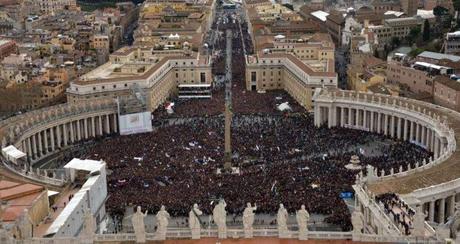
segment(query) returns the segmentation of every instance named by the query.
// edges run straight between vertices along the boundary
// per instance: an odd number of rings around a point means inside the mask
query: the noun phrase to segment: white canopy
[[[275,39],[282,39],[286,37],[283,35],[277,35],[276,34]]]
[[[286,103],[283,103],[279,105],[278,105],[277,109],[281,111],[292,110],[291,107],[290,107],[288,102],[284,102]]]
[[[14,146],[12,145],[10,145],[2,149],[2,151],[5,157],[6,157],[10,160],[16,161],[16,160],[26,156],[27,155],[23,152],[19,150]]]

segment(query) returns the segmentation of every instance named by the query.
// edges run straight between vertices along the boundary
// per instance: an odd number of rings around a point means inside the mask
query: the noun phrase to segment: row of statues
[[[227,238],[227,228],[226,224],[227,218],[226,204],[224,200],[220,200],[214,208],[212,212],[212,217],[218,229],[218,237],[222,239]],[[145,243],[145,238],[146,234],[145,230],[144,219],[147,215],[148,211],[143,214],[139,205],[132,217],[132,223],[136,238],[137,243]],[[201,227],[200,216],[204,213],[199,209],[198,204],[194,204],[189,213],[189,227],[192,235],[192,239],[200,239]],[[253,228],[255,213],[254,213],[257,209],[256,205],[252,206],[251,203],[247,203],[247,205],[243,212],[243,226],[245,238],[253,238]],[[166,233],[170,217],[164,206],[163,205],[155,216],[157,225],[156,238],[160,240],[166,239]],[[280,204],[276,219],[278,228],[279,237],[284,238],[288,238],[290,234],[287,227],[288,213],[283,204]],[[302,205],[300,210],[296,211],[296,219],[299,229],[299,239],[307,239],[307,226],[310,216],[304,205]]]

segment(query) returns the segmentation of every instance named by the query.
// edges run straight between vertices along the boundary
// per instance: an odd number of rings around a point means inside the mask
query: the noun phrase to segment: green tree
[[[408,40],[407,40],[409,44],[413,44],[411,43],[418,39],[419,35],[421,31],[420,27],[417,26],[417,27],[412,28],[409,33]]]
[[[397,37],[393,37],[391,40],[391,48],[393,49],[399,46],[400,46],[401,42],[401,40]]]
[[[424,23],[423,30],[423,41],[429,41],[430,39],[430,25],[428,20],[426,19]]]

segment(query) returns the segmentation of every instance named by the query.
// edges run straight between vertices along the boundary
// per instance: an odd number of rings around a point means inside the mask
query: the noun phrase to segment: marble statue
[[[147,216],[148,212],[147,210],[145,213],[142,213],[141,211],[141,207],[139,206],[138,205],[137,210],[133,215],[131,219],[134,230],[134,232],[136,236],[136,242],[139,243],[145,243],[146,241],[146,235],[144,222],[144,218]]]
[[[198,204],[194,203],[193,207],[189,213],[189,226],[191,230],[192,235],[192,239],[200,239],[201,225],[199,217],[201,214],[202,216],[202,211],[198,208]]]
[[[254,211],[257,210],[257,206],[256,205],[253,207],[252,208],[251,203],[248,202],[246,207],[243,212],[243,224],[245,236],[245,238],[252,238],[253,236],[253,228],[254,218],[255,216]]]
[[[288,233],[287,224],[288,213],[283,204],[281,202],[277,215],[277,220],[279,237],[281,238],[285,237],[284,238],[288,237]]]
[[[221,239],[225,239],[226,237],[226,222],[227,214],[225,209],[227,205],[226,204],[224,200],[220,200],[218,204],[214,207],[213,212],[213,219],[216,224],[218,227],[218,237]]]
[[[299,232],[299,239],[302,240],[307,240],[307,235],[308,231],[307,224],[309,220],[310,216],[308,212],[305,207],[305,205],[301,205],[301,209],[297,211],[296,215],[296,219],[298,224]]]
[[[160,209],[156,215],[157,225],[157,231],[156,233],[159,239],[164,240],[166,239],[166,235],[167,229],[169,222],[170,217],[169,213],[165,210],[165,206],[161,205]]]

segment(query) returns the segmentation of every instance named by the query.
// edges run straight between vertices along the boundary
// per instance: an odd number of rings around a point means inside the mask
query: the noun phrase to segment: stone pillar
[[[397,120],[397,139],[401,139],[401,134],[402,128],[401,123],[402,125],[401,121],[402,123],[402,118],[398,117],[396,118]]]
[[[440,142],[439,144],[439,140],[436,136],[434,146],[434,157],[436,160],[439,156],[439,148],[440,146],[439,147]]]
[[[357,107],[355,110],[356,114],[355,112],[355,124],[357,127],[360,126],[360,122],[359,117],[360,117],[359,115],[360,111]]]
[[[415,125],[415,141],[418,143],[420,143],[420,126],[417,122]]]
[[[429,204],[429,221],[433,222],[434,220],[435,203],[435,202],[436,201],[430,201]]]
[[[447,217],[450,217],[454,215],[455,211],[455,195],[453,195],[448,198],[449,200],[448,215]]]
[[[377,131],[380,135],[381,131],[381,122],[382,124],[381,117],[381,112],[378,112],[378,120],[377,127]]]
[[[388,135],[388,115],[386,114],[384,114],[384,124],[383,122],[384,130],[384,134],[387,135]]]
[[[99,124],[98,122],[99,128],[99,132],[102,137],[103,134],[103,123],[102,118],[103,118],[102,116],[98,116],[98,118]]]
[[[84,135],[85,139],[88,139],[88,119],[86,118],[82,120],[84,121],[84,123],[83,128],[84,126]]]
[[[393,138],[395,138],[395,117],[394,115],[390,115],[391,116],[390,127],[391,125],[390,131],[392,139]]]
[[[435,148],[436,132],[434,129],[432,130],[431,145],[431,152],[433,152],[434,154]]]
[[[118,131],[118,127],[117,114],[115,114],[117,113],[113,114],[113,119],[114,117],[113,122],[113,129],[116,134]]]
[[[31,137],[28,137],[26,140],[28,151],[29,152],[28,155],[30,161],[33,157],[34,153],[32,150],[31,141]]]
[[[344,112],[344,107],[340,107],[341,115],[340,122],[340,126],[343,127],[345,122],[344,117],[345,113]]]
[[[348,120],[347,118],[348,122],[348,125],[351,126],[352,126],[352,110],[349,106],[348,109]]]
[[[33,152],[33,158],[36,159],[38,158],[37,141],[37,137],[36,139],[37,135],[35,134],[31,136],[32,140]]]
[[[54,131],[54,127],[51,127],[50,130],[50,135],[51,147],[51,151],[54,152],[55,150],[55,146]]]
[[[426,146],[426,133],[425,131],[426,129],[427,128],[422,125],[421,126],[421,144],[425,146]]]
[[[64,146],[67,146],[68,144],[68,133],[67,124],[65,123],[61,126],[63,126],[63,132]]]
[[[73,123],[73,122],[72,120],[69,124],[70,134],[70,140],[71,142],[75,142],[75,133]]]
[[[314,122],[316,127],[319,127],[321,124],[321,109],[319,105],[317,103],[314,108]],[[115,118],[114,120],[114,128],[115,126]]]
[[[406,141],[408,138],[408,120],[406,119],[404,119],[404,126],[403,135],[403,139]]]
[[[441,198],[439,201],[439,210],[438,219],[438,223],[442,224],[444,223],[445,215],[445,198]]]
[[[39,154],[38,154],[40,158],[43,154],[43,146],[42,141],[41,132],[36,133],[38,134],[38,142]]]
[[[367,110],[364,109],[363,112],[363,124],[364,128],[367,128],[365,129],[369,128],[367,125]]]
[[[82,138],[81,131],[80,123],[80,120],[78,120],[76,121],[77,137],[77,138],[79,142]]]
[[[370,112],[370,132],[373,132],[374,130],[374,112],[372,109]]]
[[[95,121],[95,117],[91,117],[91,121],[92,137],[96,137],[96,132]]]
[[[44,140],[44,149],[45,155],[48,154],[48,135],[47,130],[46,128],[43,132]]]
[[[106,134],[110,134],[110,126],[109,119],[109,115],[106,115],[105,118],[105,122]]]
[[[56,127],[57,137],[57,142],[59,149],[61,146],[62,139],[61,136],[61,125],[59,125]]]
[[[414,136],[414,126],[415,122],[411,121],[410,122],[411,124],[410,129],[410,133],[409,140],[413,140]]]

